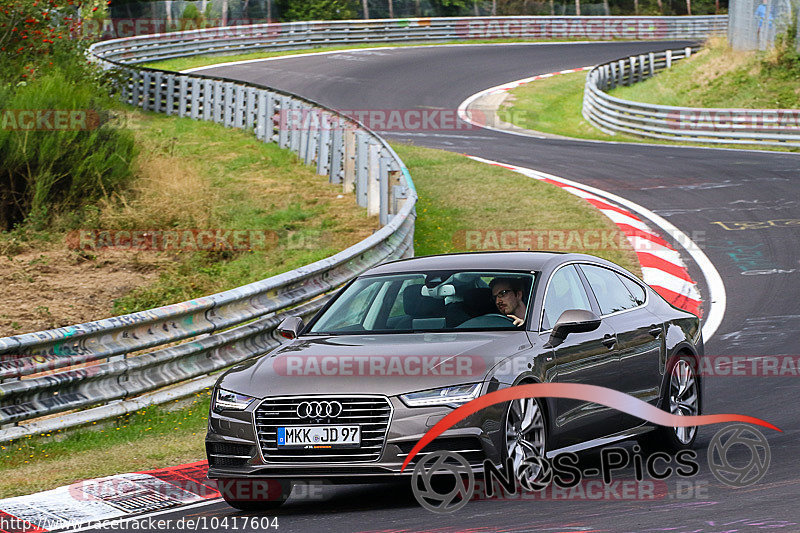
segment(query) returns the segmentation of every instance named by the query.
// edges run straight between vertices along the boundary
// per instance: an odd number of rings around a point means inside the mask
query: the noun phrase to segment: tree
[[[357,0],[275,0],[282,20],[286,21],[309,20],[337,20],[352,19],[357,16]]]
[[[470,0],[431,0],[431,4],[434,9],[437,16],[459,16],[467,10],[470,2]]]

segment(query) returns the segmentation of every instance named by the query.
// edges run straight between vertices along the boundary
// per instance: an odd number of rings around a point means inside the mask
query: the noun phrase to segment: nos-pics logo
[[[416,464],[411,479],[412,491],[420,505],[431,512],[440,513],[452,513],[463,507],[475,494],[476,489],[475,474],[468,461],[458,453],[442,450],[424,455]],[[768,470],[771,459],[770,447],[764,435],[752,426],[745,424],[734,424],[719,430],[710,441],[707,454],[709,468],[716,479],[726,485],[738,488],[755,484],[762,479]],[[537,492],[546,489],[553,479],[551,463],[546,458],[533,457],[518,465],[513,473],[522,489],[529,492]],[[487,459],[484,463],[484,472],[497,469]]]

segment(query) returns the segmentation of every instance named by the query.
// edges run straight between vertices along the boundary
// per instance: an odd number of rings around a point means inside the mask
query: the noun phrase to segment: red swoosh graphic
[[[429,430],[413,448],[402,465],[401,473],[418,452],[442,433],[463,419],[489,406],[517,399],[546,397],[563,398],[587,401],[607,406],[642,419],[662,426],[679,427],[699,426],[727,422],[742,422],[762,426],[782,432],[779,428],[761,419],[745,415],[727,414],[688,416],[673,415],[641,400],[619,391],[594,385],[557,383],[539,383],[515,386],[487,394],[469,402],[451,412]]]

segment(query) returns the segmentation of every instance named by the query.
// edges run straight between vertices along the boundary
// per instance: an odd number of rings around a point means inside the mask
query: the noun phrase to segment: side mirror
[[[551,348],[557,346],[563,342],[567,335],[571,333],[588,332],[597,329],[601,323],[601,319],[597,315],[590,311],[584,310],[573,309],[564,311],[553,327],[547,347]]]
[[[295,316],[285,318],[278,326],[277,331],[281,336],[290,340],[296,338],[304,326],[303,320],[299,317]]]

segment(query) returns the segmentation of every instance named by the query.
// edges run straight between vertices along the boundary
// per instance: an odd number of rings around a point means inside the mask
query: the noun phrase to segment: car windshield
[[[431,271],[424,273],[409,273],[361,277],[351,284],[311,326],[306,334],[342,334],[506,330],[524,330],[534,275],[520,272],[446,271]]]

